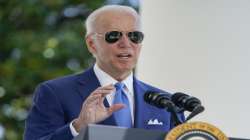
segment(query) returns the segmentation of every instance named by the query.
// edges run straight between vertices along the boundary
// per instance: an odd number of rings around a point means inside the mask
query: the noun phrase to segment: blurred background
[[[140,79],[170,92],[180,91],[200,98],[207,110],[193,120],[204,121],[215,125],[229,136],[236,137],[249,138],[249,124],[250,112],[246,109],[250,104],[249,100],[250,82],[250,43],[249,39],[250,27],[250,0],[208,0],[204,1],[196,0],[160,0],[154,1],[126,0],[0,0],[0,140],[21,140],[24,129],[24,122],[32,102],[33,92],[38,83],[61,76],[81,72],[92,64],[93,60],[86,48],[84,37],[85,33],[84,22],[89,13],[102,5],[115,4],[127,5],[139,9],[142,16],[143,30],[146,36],[138,65],[135,73]]]
[[[32,102],[33,92],[38,83],[57,77],[80,72],[92,64],[93,60],[87,50],[84,39],[85,32],[84,25],[84,21],[91,11],[103,5],[114,4],[128,5],[134,7],[137,11],[140,3],[139,0],[0,0],[0,140],[21,140],[24,129],[24,122]]]
[[[136,71],[139,79],[173,93],[179,91],[200,98],[206,110],[191,121],[202,121],[210,123],[218,127],[228,136],[250,139],[249,131],[250,117],[250,111],[247,111],[250,104],[250,62],[249,64],[250,56],[250,0],[160,0],[154,1],[146,0],[141,3],[140,9],[145,37],[141,54]]]

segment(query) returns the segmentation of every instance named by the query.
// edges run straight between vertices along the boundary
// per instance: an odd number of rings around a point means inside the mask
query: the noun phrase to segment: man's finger
[[[98,89],[96,90],[92,93],[96,95],[97,94],[101,94],[102,96],[103,97],[104,97],[108,94],[112,93],[116,90],[114,89]]]
[[[112,105],[112,106],[108,108],[108,114],[111,115],[112,113],[117,111],[125,107],[125,105],[123,104],[116,104]]]
[[[113,84],[111,84],[104,86],[96,88],[98,89],[105,89],[109,90],[110,88],[110,90],[115,88]]]
[[[88,104],[92,102],[101,98],[103,96],[100,94],[94,94],[96,95],[92,95],[88,97],[85,101],[85,104]]]

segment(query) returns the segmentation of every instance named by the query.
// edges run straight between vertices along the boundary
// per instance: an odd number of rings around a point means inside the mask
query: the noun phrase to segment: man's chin
[[[117,71],[119,71],[119,73],[128,73],[132,71],[134,69],[135,65],[130,63],[119,63],[116,65],[114,65]]]
[[[133,71],[133,68],[129,67],[123,67],[119,68],[120,73],[128,74],[129,73]]]

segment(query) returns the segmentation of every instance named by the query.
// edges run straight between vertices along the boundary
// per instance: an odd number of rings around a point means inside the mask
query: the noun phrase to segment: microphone
[[[159,108],[167,108],[167,110],[174,107],[174,105],[170,98],[167,95],[163,93],[162,94],[153,92],[151,91],[149,91],[145,93],[144,97],[144,101],[151,105],[155,106]]]
[[[190,111],[191,113],[187,118],[185,122],[189,120],[198,114],[204,111],[206,109],[201,105],[201,101],[198,98],[190,96],[186,94],[179,92],[175,93],[171,96],[171,101],[178,107],[184,110]]]
[[[177,106],[191,112],[198,106],[201,106],[201,102],[198,98],[190,96],[186,94],[179,92],[175,93],[171,96],[171,101]]]
[[[173,122],[173,125],[176,126],[182,123],[179,119],[177,115],[176,107],[169,97],[166,94],[162,93],[158,93],[151,91],[149,91],[145,93],[144,97],[144,101],[151,105],[155,106],[159,108],[165,109],[171,113],[171,118]]]

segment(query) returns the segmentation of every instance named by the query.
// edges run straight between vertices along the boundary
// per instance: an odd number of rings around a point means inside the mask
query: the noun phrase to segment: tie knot
[[[115,86],[116,90],[122,90],[125,86],[125,84],[121,82],[117,82],[114,86]]]

